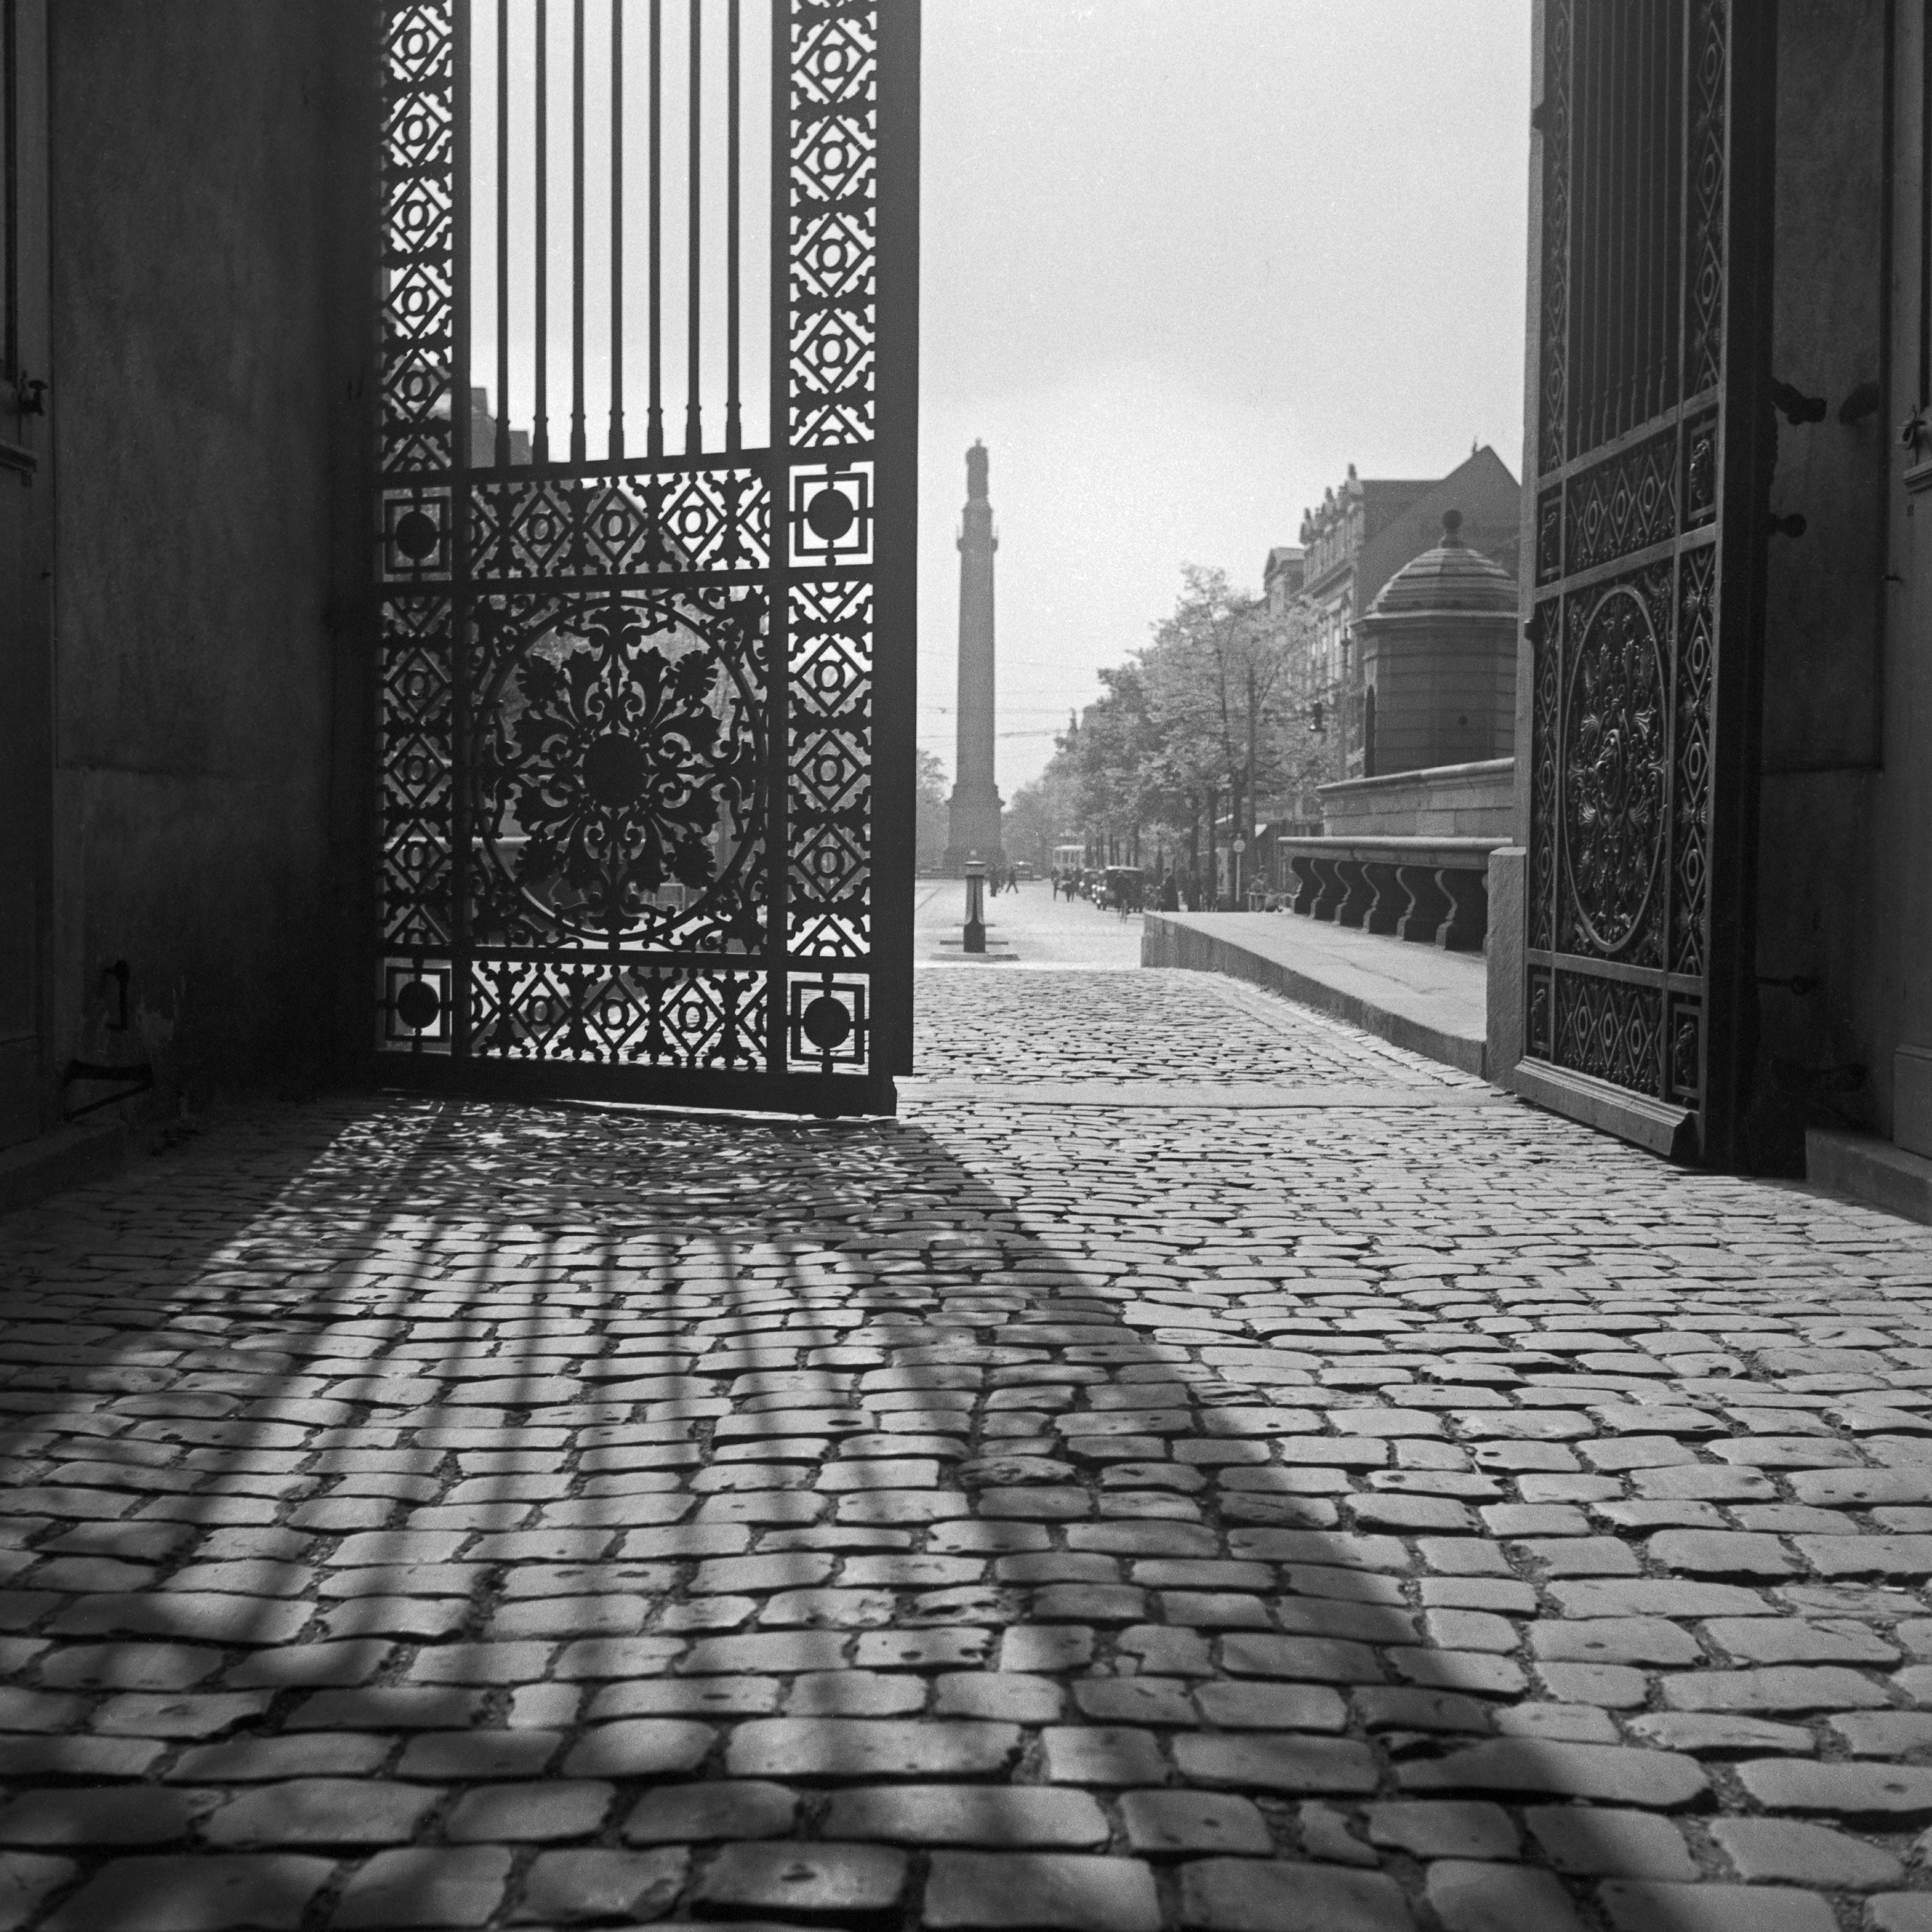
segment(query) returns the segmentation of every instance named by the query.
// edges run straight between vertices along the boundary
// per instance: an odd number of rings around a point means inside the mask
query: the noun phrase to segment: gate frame
[[[896,1079],[913,1067],[913,908],[916,843],[920,94],[922,0],[873,0],[875,69],[873,518],[868,954],[865,955],[870,1049],[863,1073],[686,1066],[644,1066],[360,1048],[358,1055],[370,1085],[406,1092],[532,1101],[581,1099],[647,1106],[836,1117],[895,1114]],[[784,508],[794,453],[787,438],[788,390],[779,381],[788,356],[790,131],[776,92],[790,72],[789,38],[795,14],[812,0],[772,0],[772,424],[766,459],[772,490],[772,584],[781,585],[791,573]],[[783,910],[790,856],[769,829],[785,820],[783,690],[766,698],[774,730],[766,772],[771,795],[765,861],[773,882],[768,946],[762,954],[718,956],[718,967],[764,970],[773,1000],[804,964],[784,963]],[[469,518],[457,515],[451,526],[452,847],[468,836],[460,626],[467,620]],[[454,261],[465,263],[469,246],[468,144],[470,0],[440,0],[452,20]],[[452,289],[454,346],[448,377],[452,442],[447,480],[453,502],[466,504],[471,458],[463,424],[470,388],[467,266]],[[382,249],[380,243],[370,316],[373,343],[366,528],[380,556],[385,477],[381,469]],[[395,946],[384,946],[380,905],[384,833],[380,808],[370,812],[362,985]],[[370,573],[371,704],[380,706],[380,572]],[[415,10],[420,0],[376,0],[379,59],[386,57],[389,21]],[[769,648],[782,663],[789,613],[774,599]],[[383,753],[378,728],[364,795],[379,799]],[[783,1030],[783,1012],[767,1013],[768,1035]]]
[[[1770,401],[1776,100],[1776,8],[1750,0],[1717,0],[1726,14],[1724,314],[1714,552],[1717,594],[1710,701],[1712,757],[1704,883],[1706,939],[1700,1085],[1695,1106],[1648,1095],[1533,1055],[1528,952],[1533,929],[1535,674],[1533,625],[1539,603],[1556,602],[1552,583],[1538,583],[1538,502],[1544,482],[1540,448],[1546,83],[1550,14],[1572,0],[1538,0],[1533,17],[1522,544],[1515,749],[1518,778],[1515,838],[1523,872],[1510,997],[1522,1056],[1505,1076],[1514,1089],[1539,1105],[1671,1157],[1730,1170],[1739,1166],[1756,1050],[1756,940],[1768,497],[1777,441]],[[1665,962],[1654,976],[1661,988],[1670,964],[1666,920]]]

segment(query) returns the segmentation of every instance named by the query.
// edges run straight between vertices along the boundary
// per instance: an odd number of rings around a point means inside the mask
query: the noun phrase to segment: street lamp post
[[[965,862],[965,911],[962,950],[968,953],[985,954],[986,946],[983,898],[986,871],[985,863],[975,855]]]
[[[1234,860],[1234,910],[1240,910],[1243,901],[1243,860],[1247,842],[1244,836],[1238,832],[1231,843]]]

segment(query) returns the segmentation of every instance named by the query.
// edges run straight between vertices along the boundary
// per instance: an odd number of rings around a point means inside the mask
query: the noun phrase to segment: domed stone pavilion
[[[1444,514],[1442,540],[1390,578],[1355,626],[1364,693],[1365,777],[1508,757],[1514,749],[1518,597],[1516,581],[1503,567],[1465,544],[1460,536],[1461,513],[1452,508]]]

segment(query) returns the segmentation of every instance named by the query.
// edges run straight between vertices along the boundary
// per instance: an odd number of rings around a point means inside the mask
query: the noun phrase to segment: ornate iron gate
[[[919,15],[914,0],[392,0],[384,6],[379,562],[380,586],[378,1076],[389,1084],[841,1113],[892,1108],[892,1075],[910,1069]]]
[[[1664,1151],[1729,1162],[1750,1058],[1763,486],[1766,448],[1773,9],[1715,0],[1543,0],[1536,265],[1529,542],[1526,543],[1528,818],[1523,1090],[1542,1102]]]

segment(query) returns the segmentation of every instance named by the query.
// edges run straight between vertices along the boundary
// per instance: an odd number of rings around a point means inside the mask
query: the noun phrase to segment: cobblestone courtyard
[[[1796,1190],[1683,1172],[1261,994],[1201,976],[1006,967],[921,975],[929,1088],[896,1124],[754,1126],[605,1111],[346,1100],[247,1114],[101,1184],[0,1222],[4,1281],[0,1925],[69,1932],[592,1925],[721,1918],[761,1925],[1219,1932],[1745,1932],[1932,1929],[1932,1232]],[[1052,1082],[1114,1082],[1116,1101],[1066,1105]]]

